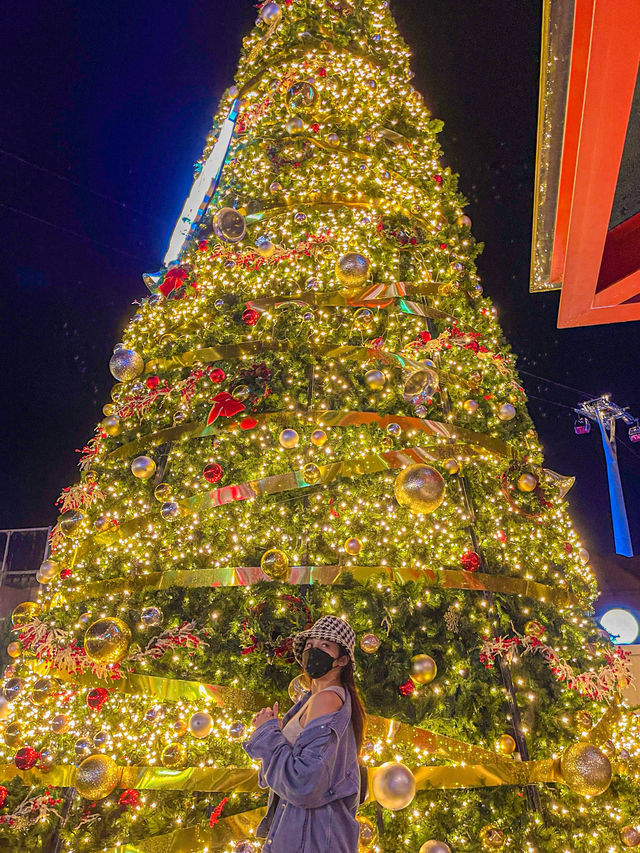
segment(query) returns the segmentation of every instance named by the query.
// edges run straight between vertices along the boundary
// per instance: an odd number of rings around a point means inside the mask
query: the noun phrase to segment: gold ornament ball
[[[352,287],[364,284],[368,279],[370,271],[370,261],[363,255],[357,252],[348,252],[337,260],[335,267],[335,272],[338,279],[341,284],[347,287]]]
[[[413,514],[428,514],[437,509],[443,501],[445,496],[445,482],[437,470],[426,464],[418,463],[403,469],[397,476],[394,485],[394,491],[396,499],[399,504],[408,508]]]
[[[401,763],[387,762],[380,767],[374,776],[372,786],[373,795],[383,808],[394,810],[402,810],[411,803],[415,795],[416,789],[416,781],[410,769]]]
[[[173,743],[166,747],[162,752],[161,759],[163,766],[168,767],[173,767],[184,763],[186,756],[186,749],[184,745],[180,743]]]
[[[101,515],[95,519],[93,524],[94,528],[97,532],[102,532],[106,531],[110,527],[112,519],[106,515]]]
[[[344,544],[344,548],[345,552],[351,556],[357,556],[360,552],[362,548],[362,544],[360,540],[356,537],[351,537],[346,540]]]
[[[298,433],[293,429],[286,429],[282,430],[279,436],[279,442],[282,447],[286,449],[293,449],[298,445],[299,439]]]
[[[408,375],[404,381],[403,390],[404,401],[416,403],[424,401],[425,398],[431,398],[437,391],[439,387],[439,378],[437,373],[431,368],[426,368],[414,372]]]
[[[626,826],[621,829],[620,834],[621,840],[624,846],[631,848],[640,846],[640,833],[634,826]]]
[[[378,833],[377,828],[373,822],[364,816],[356,815],[356,819],[359,825],[358,853],[369,853],[372,847],[378,840]]]
[[[599,748],[588,743],[574,743],[561,756],[561,769],[564,780],[570,789],[576,793],[585,796],[596,796],[603,793],[608,788],[612,778],[612,769],[610,760]]]
[[[499,828],[494,825],[488,824],[483,827],[480,832],[479,837],[484,849],[488,851],[495,850],[499,850],[503,849],[505,841],[504,834]]]
[[[479,407],[478,402],[472,399],[468,399],[464,402],[463,406],[467,414],[472,415],[476,413]]]
[[[57,714],[53,719],[51,723],[51,729],[53,733],[57,734],[61,734],[66,733],[69,729],[70,723],[69,716],[65,714]]]
[[[371,309],[364,307],[357,310],[354,315],[354,321],[355,325],[361,328],[364,328],[370,325],[374,319],[374,314]]]
[[[203,739],[209,736],[210,733],[213,726],[213,720],[211,716],[208,712],[197,712],[193,714],[189,720],[189,730],[192,736],[198,739]]]
[[[249,387],[245,384],[239,384],[233,388],[232,392],[232,396],[239,401],[243,401],[249,397],[251,393]]]
[[[6,700],[10,702],[14,701],[23,691],[25,684],[24,679],[17,677],[10,677],[5,683],[3,689],[3,693]]]
[[[11,617],[12,625],[14,628],[23,626],[36,617],[40,612],[40,606],[37,602],[27,601],[17,605],[12,612]]]
[[[305,128],[303,120],[300,116],[293,116],[286,122],[286,128],[287,132],[291,135],[297,135],[303,133]]]
[[[116,351],[111,357],[109,363],[109,368],[114,378],[119,382],[127,382],[138,378],[142,373],[144,369],[144,361],[141,355],[132,350],[123,348]]]
[[[19,722],[11,722],[5,727],[4,734],[4,741],[7,746],[13,747],[18,745],[21,741],[21,726]]]
[[[154,497],[157,501],[161,502],[165,502],[169,500],[172,494],[172,488],[170,484],[166,483],[159,483],[154,489]]]
[[[116,415],[110,415],[101,421],[101,427],[108,436],[117,436],[121,432],[122,426],[121,419]]]
[[[373,369],[366,372],[364,379],[365,383],[368,389],[372,391],[380,391],[385,387],[386,381],[385,375],[380,371],[376,369]]]
[[[105,664],[112,664],[117,663],[123,659],[127,653],[131,640],[131,632],[128,625],[122,620],[116,617],[103,617],[92,623],[85,633],[84,642],[84,648],[87,655],[94,661]]]
[[[102,411],[105,416],[109,416],[113,415],[116,411],[116,406],[112,403],[107,403],[102,407]]]
[[[288,557],[283,551],[274,548],[266,551],[262,556],[260,565],[263,572],[272,580],[283,580],[289,576],[290,566]]]
[[[144,480],[148,479],[154,476],[156,471],[156,464],[154,460],[147,456],[142,455],[135,458],[131,464],[131,472],[136,478]]]
[[[438,840],[429,840],[421,846],[419,853],[451,853],[450,847],[445,843]]]
[[[496,744],[497,751],[502,754],[507,755],[512,755],[516,748],[516,740],[509,734],[502,734],[499,738]]]
[[[38,573],[42,579],[38,582],[48,582],[54,579],[59,574],[61,567],[59,563],[52,559],[45,559],[41,564],[38,570]]]
[[[33,686],[31,694],[31,699],[34,704],[39,705],[45,704],[52,694],[53,690],[53,685],[49,678],[44,678],[37,680]]]
[[[188,724],[185,720],[179,719],[174,722],[172,728],[173,732],[176,737],[181,738],[185,735],[188,730]]]
[[[267,2],[261,7],[259,14],[260,18],[267,24],[278,24],[282,17],[282,10],[279,4],[272,2]]]
[[[327,434],[324,430],[320,429],[315,429],[311,434],[310,439],[312,444],[317,447],[321,447],[326,443],[327,439]]]
[[[437,674],[437,666],[435,661],[431,656],[424,654],[419,654],[411,657],[411,678],[417,684],[422,685],[426,685],[432,682],[435,678]]]
[[[289,698],[296,704],[309,690],[305,683],[304,676],[300,675],[294,678],[289,684],[288,691]]]
[[[273,256],[275,252],[276,248],[274,244],[267,239],[261,239],[256,245],[255,250],[261,257],[265,258],[269,258]]]
[[[517,480],[517,487],[519,491],[526,493],[533,492],[536,488],[538,484],[538,480],[536,476],[525,471]]]
[[[587,549],[586,549],[582,547],[579,550],[579,556],[581,560],[584,564],[588,563],[590,559],[590,555]]]
[[[363,635],[360,641],[360,649],[367,654],[372,654],[377,652],[381,644],[380,638],[376,635],[372,633],[368,633]]]
[[[22,647],[20,641],[13,641],[8,644],[7,649],[7,653],[10,657],[14,659],[19,657],[22,651]]]
[[[497,413],[498,417],[501,421],[509,421],[513,419],[516,414],[516,410],[514,406],[510,403],[504,403],[499,406]]]
[[[11,712],[10,704],[4,696],[5,695],[0,694],[0,721],[5,719],[10,716]]]
[[[85,758],[78,767],[75,774],[74,785],[79,794],[86,799],[96,800],[103,799],[113,792],[118,785],[122,774],[122,768],[118,767],[114,760],[108,756],[96,754]]]
[[[160,510],[161,517],[165,520],[170,521],[174,521],[178,519],[182,516],[182,507],[175,501],[170,500],[162,503]]]
[[[340,144],[340,138],[338,134],[334,132],[330,132],[325,138],[325,140],[331,147],[338,147]]]
[[[306,484],[313,485],[320,481],[322,475],[320,467],[314,463],[308,463],[303,466],[302,473],[303,478]]]
[[[302,112],[310,112],[318,105],[319,99],[319,95],[318,91],[314,85],[307,81],[299,81],[292,84],[287,92],[286,98],[287,106],[291,111]]]
[[[457,474],[460,468],[459,464],[457,460],[453,458],[451,458],[444,460],[443,465],[444,470],[449,474],[453,475]]]
[[[245,726],[241,720],[234,720],[230,725],[228,730],[228,734],[229,738],[233,741],[238,741],[244,739],[246,732]]]
[[[79,538],[82,533],[82,526],[84,519],[83,513],[78,510],[67,510],[59,517],[59,527],[62,534],[66,537],[73,540]]]
[[[222,241],[233,244],[241,241],[244,237],[246,233],[246,224],[245,219],[240,211],[230,207],[226,207],[217,211],[212,221],[214,234]]]

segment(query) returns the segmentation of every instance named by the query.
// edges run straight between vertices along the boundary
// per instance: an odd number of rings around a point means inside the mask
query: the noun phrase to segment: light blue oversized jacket
[[[285,738],[277,720],[269,720],[260,726],[243,745],[249,756],[262,761],[259,776],[259,786],[270,789],[267,814],[257,829],[257,837],[266,839],[263,849],[264,853],[357,853],[359,828],[355,815],[359,803],[360,777],[356,744],[351,721],[351,698],[347,691],[343,705],[335,712],[323,715],[308,722],[292,747]],[[311,694],[307,694],[283,717],[282,726],[309,700]]]

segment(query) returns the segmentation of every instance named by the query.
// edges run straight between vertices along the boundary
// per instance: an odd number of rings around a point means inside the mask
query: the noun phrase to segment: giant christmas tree
[[[140,300],[109,365],[117,381],[101,422],[83,450],[79,482],[62,492],[39,600],[18,606],[0,706],[0,847],[10,851],[259,851],[253,835],[267,800],[241,744],[256,710],[277,700],[284,707],[304,689],[288,638],[326,612],[347,617],[358,634],[358,679],[370,717],[361,760],[369,769],[370,797],[360,810],[362,851],[429,853],[618,851],[640,845],[637,720],[621,701],[628,663],[599,630],[591,614],[596,588],[563,499],[572,481],[546,469],[510,353],[474,269],[475,245],[454,174],[439,164],[439,127],[410,83],[409,52],[397,32],[387,4],[372,0],[290,0],[262,5],[254,31],[247,37],[234,85],[223,99],[163,269],[144,278],[153,294]]]

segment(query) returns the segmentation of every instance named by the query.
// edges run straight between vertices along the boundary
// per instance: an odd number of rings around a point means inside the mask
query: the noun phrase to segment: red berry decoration
[[[475,551],[465,551],[460,560],[461,566],[464,571],[473,572],[477,571],[480,567],[481,563],[480,557]]]
[[[158,387],[160,380],[158,376],[153,375],[148,377],[145,381],[146,387],[150,390],[154,390]]]
[[[248,308],[243,311],[242,318],[243,322],[247,325],[251,326],[255,326],[258,322],[260,315],[256,309]]]
[[[23,747],[15,754],[14,762],[17,768],[21,770],[28,770],[34,767],[38,761],[40,756],[39,752],[31,747]]]
[[[223,475],[223,467],[216,463],[206,465],[203,471],[203,475],[207,482],[211,483],[215,483],[219,482]]]
[[[71,569],[67,568],[61,571],[59,576],[63,579],[66,579],[72,576],[73,573]]]
[[[398,689],[401,695],[406,697],[412,694],[415,690],[415,684],[413,680],[409,677],[403,684],[399,685]]]
[[[100,687],[90,690],[87,696],[87,706],[93,710],[100,710],[109,698],[109,691],[105,688]]]
[[[4,785],[0,785],[0,808],[3,808],[5,806],[8,795],[8,789]]]
[[[220,368],[215,368],[210,371],[209,376],[211,383],[218,384],[222,382],[226,379],[225,371]]]

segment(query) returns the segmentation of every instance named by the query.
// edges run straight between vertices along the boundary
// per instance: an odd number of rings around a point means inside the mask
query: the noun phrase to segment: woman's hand
[[[271,719],[278,719],[278,702],[275,702],[273,708],[267,707],[259,711],[252,719],[252,723],[256,729],[264,723]]]

